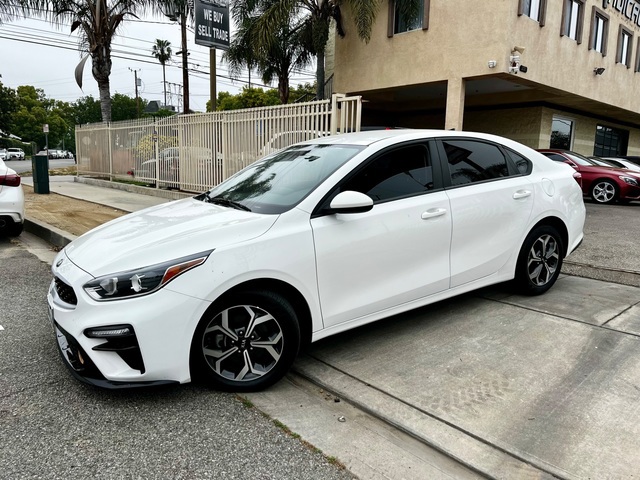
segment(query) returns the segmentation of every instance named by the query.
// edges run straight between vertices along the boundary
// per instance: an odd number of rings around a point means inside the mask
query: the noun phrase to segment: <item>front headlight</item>
[[[627,176],[620,175],[619,178],[626,183],[630,185],[637,186],[639,185],[637,179]]]
[[[183,273],[204,263],[212,250],[158,264],[129,271],[117,273],[96,278],[82,286],[87,294],[97,301],[113,300],[136,297],[150,294],[158,290],[175,278]]]

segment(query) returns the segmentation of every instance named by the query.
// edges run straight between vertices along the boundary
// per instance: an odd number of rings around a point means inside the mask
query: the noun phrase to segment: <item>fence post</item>
[[[113,160],[112,147],[111,126],[111,122],[107,122],[108,138],[108,146],[109,168],[109,180],[112,181],[113,179]]]
[[[338,128],[338,101],[337,103],[338,94],[333,94],[332,97],[331,102],[330,129],[330,135],[336,135]]]

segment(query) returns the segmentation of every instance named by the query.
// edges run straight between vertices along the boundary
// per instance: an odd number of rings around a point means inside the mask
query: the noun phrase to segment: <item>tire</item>
[[[561,236],[555,228],[544,224],[533,229],[526,238],[519,254],[516,269],[515,284],[519,293],[527,295],[539,295],[544,293],[554,285],[561,271],[564,250]]]
[[[257,391],[268,387],[280,380],[287,372],[293,363],[298,353],[300,345],[300,329],[295,311],[289,302],[279,294],[266,291],[246,291],[232,294],[215,303],[202,318],[194,334],[191,347],[191,369],[193,378],[220,390],[239,392]],[[260,321],[250,326],[255,318]]]
[[[609,180],[601,179],[594,182],[591,188],[591,196],[593,200],[597,203],[604,204],[610,204],[616,201],[618,194],[618,187],[614,183]]]
[[[15,237],[19,236],[22,232],[24,227],[24,223],[14,223],[11,225],[9,225],[5,227],[7,236],[11,237]]]

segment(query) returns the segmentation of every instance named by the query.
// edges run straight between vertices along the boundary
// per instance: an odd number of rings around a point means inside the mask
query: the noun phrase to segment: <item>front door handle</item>
[[[421,218],[423,219],[427,219],[436,217],[444,215],[446,213],[446,209],[442,208],[438,208],[434,209],[431,209],[426,211],[422,213]]]
[[[532,194],[532,192],[528,190],[519,190],[513,194],[513,198],[516,199],[518,199],[528,197]]]

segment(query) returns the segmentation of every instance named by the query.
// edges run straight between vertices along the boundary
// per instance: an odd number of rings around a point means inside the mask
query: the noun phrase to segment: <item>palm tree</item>
[[[278,80],[278,90],[281,103],[286,104],[289,98],[289,81],[293,68],[303,68],[310,63],[311,57],[308,38],[309,34],[306,23],[289,18],[274,27],[275,40],[266,45],[258,43],[256,27],[265,8],[269,7],[270,2],[278,0],[265,0],[263,4],[250,11],[242,8],[234,10],[234,19],[239,26],[234,39],[228,50],[222,57],[229,62],[231,75],[237,77],[245,65],[250,69],[255,65],[262,77],[263,82],[270,83],[274,80]]]
[[[347,4],[353,15],[353,19],[358,37],[366,42],[370,40],[372,27],[382,0],[236,0],[236,4],[243,3],[245,9],[255,9],[256,4],[262,4],[267,6],[256,27],[258,45],[269,45],[277,41],[275,26],[280,24],[287,18],[302,18],[307,24],[307,29],[309,33],[310,51],[317,58],[316,83],[316,97],[321,100],[324,96],[325,70],[325,50],[329,34],[331,19],[336,20],[336,30],[341,37],[345,36],[340,9],[341,5]],[[419,11],[421,0],[388,0],[394,1],[402,12],[408,14],[412,17]]]
[[[39,15],[58,25],[71,23],[71,32],[78,31],[81,51],[88,53],[76,68],[76,79],[81,87],[82,71],[86,60],[91,56],[92,64],[92,74],[98,84],[101,107],[102,120],[106,122],[111,120],[110,76],[112,67],[111,52],[112,41],[125,18],[129,16],[134,17],[146,7],[149,0],[22,0],[22,9],[32,15]]]
[[[18,5],[17,1],[11,0],[0,0],[0,25],[4,21],[8,21],[15,17],[18,13]]]
[[[165,108],[167,104],[166,93],[166,83],[165,66],[167,62],[171,59],[172,51],[170,42],[166,40],[156,39],[156,43],[152,46],[152,55],[161,63],[163,71],[163,83],[164,103]]]

